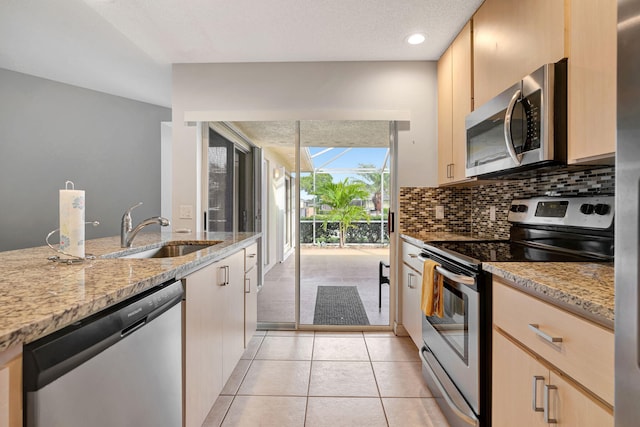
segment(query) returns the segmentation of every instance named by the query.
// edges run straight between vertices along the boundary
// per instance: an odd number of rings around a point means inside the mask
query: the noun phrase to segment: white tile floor
[[[235,426],[304,427],[414,426],[449,427],[422,378],[418,350],[410,339],[385,332],[363,333],[359,332],[267,331],[255,336],[202,427]]]

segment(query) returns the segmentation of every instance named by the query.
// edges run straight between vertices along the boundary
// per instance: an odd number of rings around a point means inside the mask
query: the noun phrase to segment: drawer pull
[[[542,376],[533,376],[532,379],[532,407],[533,411],[538,412],[544,412],[546,408],[542,407],[538,407],[537,404],[537,400],[538,390],[537,385],[539,381],[543,381],[546,379]]]
[[[256,257],[257,254],[255,253],[249,253],[251,254],[247,254],[248,259],[249,258],[253,258]]]
[[[418,254],[414,253],[410,253],[408,254],[410,258],[418,258]]]
[[[408,273],[408,288],[413,289],[417,288],[416,287],[416,286],[413,282],[413,277],[414,279],[415,275],[411,273]]]
[[[564,340],[560,337],[554,337],[544,332],[540,329],[538,324],[528,324],[529,328],[542,338],[551,343],[559,343],[563,341]]]
[[[545,391],[544,396],[544,419],[545,423],[552,424],[557,424],[558,420],[554,418],[550,418],[550,390],[557,390],[557,386],[553,385],[545,385],[544,388]]]

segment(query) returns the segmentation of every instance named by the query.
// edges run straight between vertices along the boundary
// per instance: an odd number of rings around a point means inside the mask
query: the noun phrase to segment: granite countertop
[[[540,298],[580,316],[593,321],[613,330],[614,318],[614,268],[612,263],[603,263],[511,262],[507,263],[489,262],[483,264],[483,269],[511,282],[517,287]]]
[[[96,255],[96,259],[73,265],[52,262],[47,259],[55,253],[46,246],[12,251],[0,252],[0,264],[3,278],[0,284],[0,352],[12,346],[28,343],[152,287],[175,278],[179,279],[200,267],[227,256],[253,243],[262,234],[258,233],[140,233],[135,239],[133,249],[120,249],[120,236],[89,240],[85,243],[86,253]],[[112,257],[156,247],[167,241],[195,241],[219,241],[210,248],[179,257],[152,259],[121,259]]]

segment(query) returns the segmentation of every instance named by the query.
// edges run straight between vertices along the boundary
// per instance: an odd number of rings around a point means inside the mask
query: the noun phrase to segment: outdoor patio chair
[[[383,268],[385,268],[389,269],[390,265],[385,263],[384,261],[380,261],[379,264],[379,311],[381,311],[382,299],[381,292],[383,283],[389,285],[390,283],[388,275],[386,277],[383,272]]]

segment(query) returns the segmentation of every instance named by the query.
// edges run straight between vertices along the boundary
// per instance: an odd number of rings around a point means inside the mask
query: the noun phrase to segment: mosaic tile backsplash
[[[615,190],[615,167],[606,168],[549,174],[513,181],[498,181],[473,187],[401,187],[400,192],[400,205],[399,226],[401,233],[448,232],[480,234],[488,238],[505,239],[509,237],[510,224],[507,220],[508,210],[512,199],[542,196],[549,192],[557,193],[561,195],[613,195]],[[436,206],[444,206],[444,219],[436,219]],[[490,206],[496,206],[496,221],[490,221]]]

